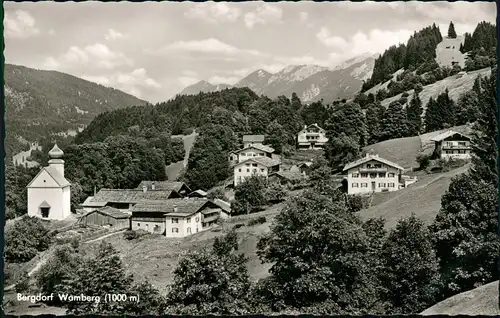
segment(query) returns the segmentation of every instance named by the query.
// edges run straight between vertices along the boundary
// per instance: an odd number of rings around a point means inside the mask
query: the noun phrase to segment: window
[[[354,178],[358,178],[359,177],[359,173],[353,173],[352,176]]]
[[[466,142],[458,142],[458,145],[461,146],[466,146]]]
[[[366,168],[370,169],[368,168],[371,168],[371,164],[368,164],[367,163]]]
[[[191,234],[191,229],[189,226],[187,229],[187,233],[190,234]]]
[[[191,218],[187,218],[186,221],[187,223],[191,223]]]
[[[381,168],[382,167],[381,164],[375,164],[374,167],[377,168]]]
[[[137,226],[140,227],[140,223],[137,223]]]
[[[264,153],[259,153],[260,156],[264,156]]]
[[[146,228],[149,228],[149,224],[146,224]]]
[[[380,173],[377,175],[381,178],[385,178],[386,177],[386,173]]]
[[[257,171],[257,169],[253,169],[253,173],[256,173]]]
[[[241,172],[241,168],[237,170],[239,171],[237,172]]]
[[[246,172],[250,172],[250,169],[246,169]]]
[[[355,188],[359,187],[358,186],[358,183],[352,183],[352,187]]]
[[[248,163],[244,165],[248,166],[247,167],[251,165]]]
[[[178,233],[179,231],[179,229],[177,228],[172,228],[172,233]]]
[[[394,183],[390,183],[388,184],[390,188],[394,188],[395,186],[395,184]]]
[[[199,222],[199,219],[201,218],[197,217],[195,219],[196,222]]]
[[[39,208],[41,209],[41,213],[43,218],[48,218],[50,209],[49,207],[41,207],[43,208]]]
[[[395,177],[395,173],[388,173],[388,177]]]
[[[160,226],[159,225],[155,225],[153,231],[156,232],[160,232]]]
[[[367,183],[361,183],[361,187],[363,188],[367,188],[368,187]]]
[[[255,163],[252,164],[253,167],[257,167],[257,164]]]
[[[179,223],[178,220],[178,218],[172,218],[172,223]]]
[[[238,176],[237,179],[238,182],[241,182],[242,177],[240,176]]]
[[[361,178],[365,178],[369,176],[368,175],[367,173],[361,173]]]
[[[197,234],[199,230],[197,227],[196,230]]]
[[[370,173],[370,178],[376,178],[377,177],[377,173]]]
[[[264,170],[264,169],[260,169],[260,170],[263,174]]]

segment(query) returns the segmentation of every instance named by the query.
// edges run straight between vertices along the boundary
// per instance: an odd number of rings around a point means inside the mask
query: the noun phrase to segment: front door
[[[372,190],[373,191],[375,191],[376,187],[376,182],[371,182]]]

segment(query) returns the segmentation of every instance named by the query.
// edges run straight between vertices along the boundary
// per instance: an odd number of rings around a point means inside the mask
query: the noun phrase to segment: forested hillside
[[[76,133],[80,127],[91,122],[96,115],[103,112],[136,105],[145,105],[146,102],[121,91],[94,83],[60,72],[39,70],[17,65],[6,64],[4,71],[5,82],[6,126],[7,133],[5,142],[6,150],[8,156],[27,147],[19,141],[18,136],[33,142],[51,134],[65,132],[72,130]]]

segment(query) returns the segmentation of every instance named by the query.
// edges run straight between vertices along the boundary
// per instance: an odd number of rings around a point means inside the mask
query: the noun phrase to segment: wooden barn
[[[79,218],[79,223],[88,226],[108,226],[112,228],[117,230],[122,229],[130,229],[130,215],[122,212],[115,208],[106,206],[87,213],[83,215]]]

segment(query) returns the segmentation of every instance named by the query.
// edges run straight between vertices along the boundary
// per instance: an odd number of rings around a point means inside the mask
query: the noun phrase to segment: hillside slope
[[[456,315],[485,316],[500,316],[499,301],[499,281],[493,282],[463,293],[451,297],[427,309],[420,314],[426,316],[433,315],[448,315],[452,316]]]
[[[451,182],[452,178],[467,171],[470,167],[468,165],[443,173],[420,176],[418,181],[404,189],[398,191],[387,193],[376,193],[373,199],[371,207],[365,210],[360,211],[359,214],[363,219],[382,217],[386,220],[386,228],[393,228],[400,219],[410,217],[413,212],[416,216],[427,224],[431,223],[439,211],[441,206],[441,197],[448,189]]]
[[[488,76],[491,72],[491,68],[485,68],[480,70],[474,71],[467,73],[461,77],[458,75],[451,76],[435,83],[423,87],[423,91],[419,95],[424,109],[424,111],[428,102],[431,97],[436,98],[441,93],[448,89],[450,98],[456,102],[459,98],[461,94],[472,89],[475,80],[479,75],[483,77]],[[401,99],[402,93],[386,99],[380,102],[383,106],[387,107],[391,102]],[[408,99],[409,101],[415,93],[413,89],[406,92],[409,94]]]
[[[146,101],[137,98],[121,91],[84,80],[61,72],[38,70],[22,66],[6,64],[4,69],[5,85],[6,123],[7,134],[6,147],[8,152],[23,150],[15,143],[15,137],[19,136],[29,141],[34,141],[42,135],[53,133],[66,132],[70,130],[76,131],[84,125],[88,124],[96,115],[103,112],[136,105],[145,105]]]

